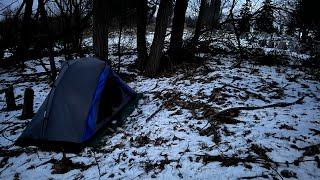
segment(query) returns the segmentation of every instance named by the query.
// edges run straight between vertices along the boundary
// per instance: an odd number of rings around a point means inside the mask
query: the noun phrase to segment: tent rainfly
[[[57,142],[83,144],[92,138],[99,130],[112,121],[115,116],[120,113],[127,104],[135,98],[137,94],[124,82],[118,77],[106,63],[100,60],[92,58],[83,58],[69,61],[63,65],[59,74],[50,92],[36,114],[18,139],[17,143],[36,142]]]

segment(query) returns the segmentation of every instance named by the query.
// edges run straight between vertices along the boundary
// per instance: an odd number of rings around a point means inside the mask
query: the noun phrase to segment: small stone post
[[[6,89],[5,90],[5,96],[7,107],[6,109],[7,111],[11,111],[17,109],[17,107],[15,101],[13,86],[11,85]]]
[[[34,90],[33,92],[32,88],[27,88],[24,93],[24,101],[23,108],[22,112],[21,119],[28,119],[33,117],[33,110],[34,94]]]

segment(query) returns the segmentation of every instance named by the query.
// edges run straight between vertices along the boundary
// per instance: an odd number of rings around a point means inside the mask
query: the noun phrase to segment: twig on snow
[[[101,177],[101,172],[100,168],[96,155],[94,151],[92,151],[95,161],[95,162],[97,166],[99,175],[99,180]]]
[[[149,116],[146,120],[146,122],[150,121],[155,115],[163,109],[164,105],[163,103],[160,107],[159,105],[159,108]]]

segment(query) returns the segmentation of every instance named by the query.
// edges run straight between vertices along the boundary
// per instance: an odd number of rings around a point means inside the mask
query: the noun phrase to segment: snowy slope
[[[130,67],[137,56],[132,55],[124,56],[122,72],[132,74],[134,78],[128,82],[131,87],[143,95],[136,109],[126,121],[124,126],[118,129],[114,134],[104,137],[102,146],[96,149],[92,148],[87,148],[79,154],[65,154],[72,162],[68,171],[57,175],[59,168],[63,167],[62,153],[40,151],[35,146],[23,149],[13,145],[14,141],[20,134],[28,121],[18,120],[21,110],[8,112],[4,110],[5,106],[4,94],[1,90],[0,96],[0,132],[0,179],[7,179],[19,178],[24,179],[96,179],[100,177],[104,179],[110,178],[119,179],[147,179],[151,178],[166,179],[226,179],[249,178],[273,178],[296,177],[300,179],[320,179],[319,165],[320,147],[320,83],[304,72],[293,68],[277,66],[263,66],[245,62],[241,68],[232,68],[232,62],[236,61],[234,56],[212,56],[203,53],[205,62],[201,65],[187,65],[185,69],[170,76],[164,76],[157,78],[149,78],[138,75]],[[14,84],[17,101],[21,105],[23,92],[26,87],[32,87],[35,91],[35,110],[39,107],[50,90],[45,75],[34,76],[35,73],[45,72],[37,61],[29,61],[24,72],[7,72],[1,69],[0,74],[1,89],[5,88],[9,84]],[[280,102],[293,102],[304,96],[303,101],[284,107],[265,108],[257,110],[243,111],[231,118],[211,118],[213,114],[230,107],[247,106],[260,106]],[[215,124],[213,132],[202,133],[208,126],[208,122]]]

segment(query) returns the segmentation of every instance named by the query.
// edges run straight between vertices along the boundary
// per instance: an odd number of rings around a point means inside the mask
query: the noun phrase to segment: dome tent
[[[30,144],[41,142],[56,142],[78,144],[83,144],[89,140],[101,129],[113,120],[125,107],[129,103],[136,98],[137,94],[116,75],[112,70],[109,65],[102,61],[94,58],[83,58],[69,61],[63,65],[59,74],[50,92],[36,114],[18,139],[17,144]]]

